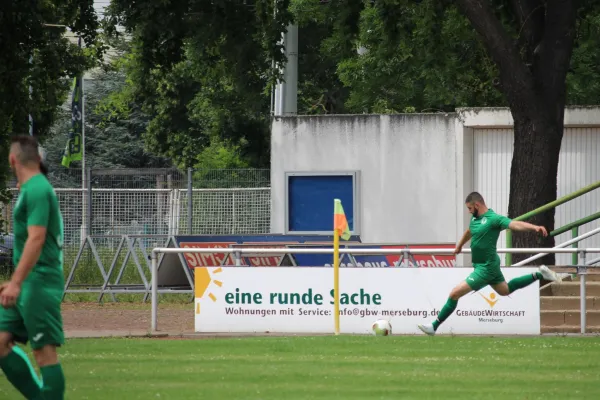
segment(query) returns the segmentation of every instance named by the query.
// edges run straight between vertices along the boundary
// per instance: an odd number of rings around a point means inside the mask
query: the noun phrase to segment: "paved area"
[[[298,333],[292,334],[261,332],[251,333],[194,333],[194,310],[192,304],[160,304],[158,312],[158,332],[150,333],[151,313],[150,304],[130,303],[64,303],[62,308],[66,338],[138,337],[147,337],[167,339],[201,339],[247,337],[304,336],[316,336],[316,334],[308,334]],[[581,334],[577,333],[547,333],[540,336],[556,336],[577,337],[581,336],[598,337],[600,333]],[[521,337],[527,336],[505,335],[468,335],[472,336]]]
[[[151,325],[151,312],[149,304],[129,303],[64,303],[62,309],[66,337],[93,337],[116,336],[148,336]],[[193,305],[168,304],[159,306],[158,315],[158,326],[168,330],[169,335],[180,335],[186,333],[194,333],[194,312]]]

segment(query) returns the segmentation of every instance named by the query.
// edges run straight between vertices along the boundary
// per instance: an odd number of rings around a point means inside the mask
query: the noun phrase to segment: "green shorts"
[[[6,309],[0,306],[0,332],[8,332],[12,334],[15,341],[25,344],[29,341],[33,350],[39,349],[47,345],[60,346],[64,344],[64,336],[61,306],[64,289],[64,278],[47,274],[38,274],[41,276],[30,276],[23,284],[16,306]]]
[[[477,291],[483,288],[488,285],[493,285],[504,282],[505,279],[501,271],[500,264],[474,264],[474,270],[465,280],[472,290]]]

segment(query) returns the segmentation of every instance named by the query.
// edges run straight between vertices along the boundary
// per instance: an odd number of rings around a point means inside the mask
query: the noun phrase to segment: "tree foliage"
[[[33,119],[33,135],[43,138],[55,121],[57,110],[64,101],[69,87],[69,78],[89,67],[101,56],[104,49],[102,45],[97,39],[98,20],[94,10],[92,0],[70,0],[27,2],[15,0],[3,0],[0,12],[0,160],[6,160],[8,155],[8,141],[11,134],[29,132],[29,114]],[[70,29],[73,35],[82,37],[86,50],[84,51],[66,37],[64,28],[49,26],[47,24],[64,25]],[[8,172],[8,162],[1,162],[0,167],[0,190],[4,189]]]
[[[132,50],[128,73],[132,83],[132,97],[152,119],[144,137],[148,148],[171,158],[180,167],[196,166],[203,149],[214,145],[234,152],[237,148],[247,162],[254,165],[268,164],[269,122],[269,89],[277,76],[272,68],[272,60],[282,61],[281,46],[277,40],[290,18],[286,1],[278,2],[276,9],[271,1],[225,1],[189,0],[172,3],[158,1],[136,2],[113,0],[108,11],[107,28],[123,26],[132,37]]]
[[[127,42],[120,40],[111,42],[113,58],[105,62],[98,68],[91,72],[85,81],[85,112],[86,166],[90,168],[168,168],[172,166],[169,160],[155,155],[146,150],[142,137],[149,125],[149,118],[136,103],[128,101],[129,86],[125,71],[129,48]],[[68,100],[60,110],[57,119],[44,143],[46,150],[51,179],[58,187],[77,187],[81,185],[80,163],[76,161],[76,167],[68,169],[61,166],[62,156],[71,122],[70,115],[70,104]]]
[[[154,0],[141,3],[113,0],[105,26],[114,33],[117,25],[123,25],[132,38],[132,48],[127,61],[128,86],[119,101],[113,102],[113,112],[122,108],[123,104],[138,104],[151,121],[143,137],[148,149],[170,158],[180,167],[200,166],[217,147],[221,154],[228,154],[219,165],[230,166],[240,165],[267,166],[269,158],[270,90],[279,70],[273,68],[272,61],[281,62],[284,58],[279,40],[288,23],[292,20],[299,25],[299,55],[298,114],[345,113],[384,113],[438,111],[454,111],[457,107],[509,105],[500,86],[498,66],[468,19],[453,2],[432,0],[383,0],[375,2],[362,0],[323,1],[297,0],[278,2],[276,11],[271,1],[222,1],[188,0],[175,5]],[[580,12],[578,36],[567,80],[570,96],[567,103],[590,104],[599,96],[597,52],[589,50],[598,47],[598,12],[594,7]],[[494,13],[516,41],[519,33],[511,2],[494,1]]]
[[[301,28],[312,26],[320,28],[324,34],[320,39],[321,44],[316,46],[322,55],[331,57],[335,66],[333,79],[329,79],[330,84],[336,85],[336,78],[343,84],[345,111],[358,113],[385,113],[435,111],[453,111],[459,107],[509,106],[500,87],[498,66],[489,54],[482,39],[469,20],[453,2],[433,0],[381,0],[376,2],[360,0],[314,2],[310,0],[293,0],[292,9]],[[567,104],[596,104],[600,94],[598,53],[600,34],[600,8],[588,0],[578,11],[577,37],[567,78],[568,91]],[[521,1],[502,1],[493,1],[494,13],[513,40],[518,41],[520,30],[513,4],[525,4]]]

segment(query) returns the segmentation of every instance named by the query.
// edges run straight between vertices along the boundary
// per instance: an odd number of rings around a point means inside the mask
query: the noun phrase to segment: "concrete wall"
[[[366,242],[427,243],[455,243],[468,226],[469,215],[464,205],[464,197],[473,190],[481,191],[490,206],[500,213],[506,213],[510,186],[510,161],[512,157],[512,136],[513,122],[510,110],[503,108],[458,109],[455,114],[361,115],[275,118],[272,126],[271,181],[272,186],[271,227],[273,233],[283,233],[285,228],[285,172],[359,170],[361,175],[360,186],[361,238]],[[562,196],[600,180],[600,107],[572,107],[565,110],[565,131],[560,159],[557,196]],[[557,209],[556,228],[599,210],[600,189]],[[581,243],[588,247],[600,247],[600,236]],[[581,228],[581,232],[586,232],[600,225],[598,221]],[[569,237],[567,233],[557,239],[557,243],[566,241]],[[568,263],[570,256],[560,256],[556,259]],[[503,235],[497,245],[506,247]],[[458,260],[459,265],[470,260],[466,257]]]
[[[285,233],[285,172],[311,172],[360,170],[359,194],[361,235],[364,242],[436,243],[455,242],[457,221],[456,197],[457,193],[457,142],[455,132],[455,115],[434,114],[428,115],[362,115],[276,118],[272,131],[271,165],[272,207],[271,227],[273,233]]]

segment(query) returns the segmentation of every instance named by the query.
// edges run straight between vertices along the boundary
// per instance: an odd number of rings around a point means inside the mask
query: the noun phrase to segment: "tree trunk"
[[[557,114],[543,107],[531,107],[513,111],[514,127],[514,149],[510,177],[510,197],[508,211],[508,217],[514,218],[557,199],[557,176],[564,121],[563,113]],[[513,248],[531,248],[554,247],[554,238],[550,236],[544,237],[536,233],[513,231]],[[527,222],[545,227],[549,233],[554,229],[554,222],[555,210],[551,209],[528,220]],[[548,255],[532,263],[537,264],[555,265],[555,254]],[[513,262],[517,262],[535,254],[513,254]]]
[[[519,36],[517,45],[494,13],[500,3],[486,0],[457,0],[457,4],[479,34],[491,57],[499,68],[499,86],[508,101],[514,119],[514,150],[511,169],[510,195],[508,216],[514,218],[555,200],[557,196],[557,172],[564,125],[564,110],[566,99],[566,77],[570,62],[576,30],[577,2],[565,0],[546,2],[539,0],[521,0],[513,2],[514,20]],[[554,247],[554,240],[551,236],[545,238],[534,233],[513,232],[513,248]],[[532,218],[528,222],[545,227],[548,232],[554,229],[554,209]],[[534,262],[555,265],[555,254],[550,254]],[[532,254],[514,254],[513,261],[521,261]]]

